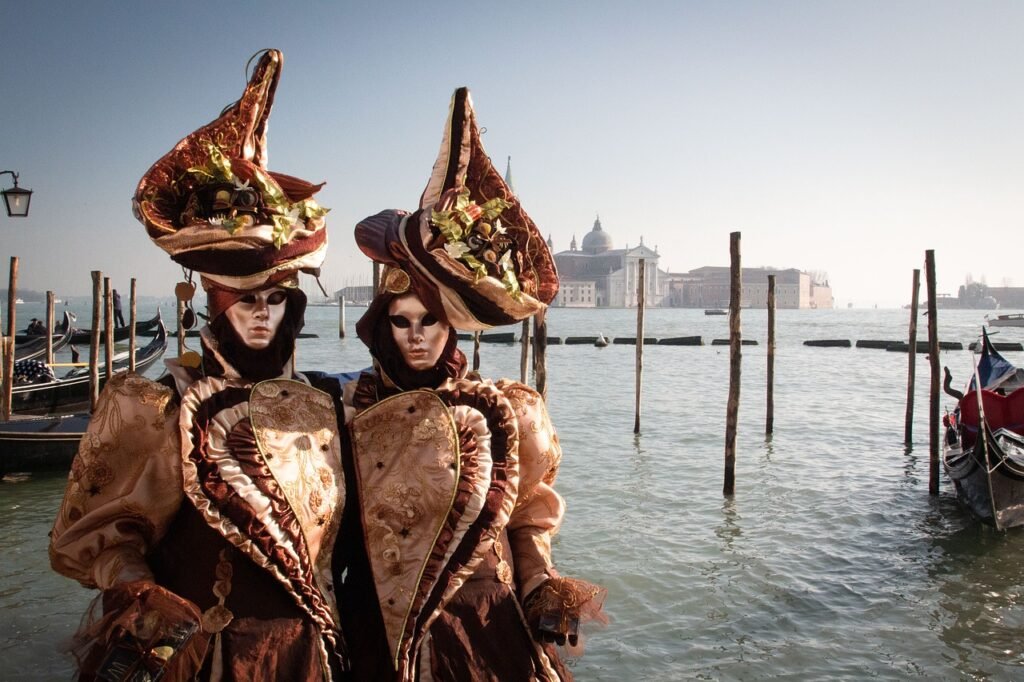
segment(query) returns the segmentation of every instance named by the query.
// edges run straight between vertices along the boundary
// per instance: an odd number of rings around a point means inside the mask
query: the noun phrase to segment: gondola
[[[45,334],[36,336],[20,335],[16,336],[15,351],[15,361],[30,360],[41,357],[46,354],[47,339]],[[53,351],[59,350],[69,343],[75,331],[72,326],[74,317],[68,310],[64,310],[64,315],[61,324],[55,329],[52,337]]]
[[[38,415],[87,409],[90,401],[89,390],[89,370],[85,367],[72,369],[64,376],[51,381],[15,386],[12,390],[12,411],[17,414],[28,415]],[[167,343],[167,332],[159,318],[157,322],[156,334],[148,345],[138,350],[136,358],[136,372],[142,374],[160,358],[166,349]],[[120,353],[113,358],[113,372],[125,371],[128,366],[128,353]],[[105,367],[101,366],[99,370],[101,387],[105,382],[107,374]]]
[[[10,421],[0,422],[0,476],[10,473],[46,470],[68,470],[77,451],[79,443],[88,425],[90,416],[87,412],[63,415],[33,416],[28,417],[14,416]]]
[[[135,323],[136,335],[146,335],[152,332],[162,320],[159,308],[156,314],[153,318]],[[71,343],[79,344],[82,343],[91,343],[92,333],[92,329],[76,329],[71,339]],[[114,328],[114,341],[123,341],[129,338],[130,334],[130,325]],[[105,332],[101,329],[100,333],[101,343],[104,336]]]
[[[1024,371],[1012,365],[993,348],[987,334],[983,332],[982,351],[972,379],[963,393],[946,388],[947,393],[959,399],[956,409],[944,417],[943,464],[947,474],[953,482],[959,499],[976,516],[1000,530],[1024,524]]]

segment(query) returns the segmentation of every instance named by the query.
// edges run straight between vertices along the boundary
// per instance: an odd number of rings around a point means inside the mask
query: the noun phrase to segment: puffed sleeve
[[[516,414],[519,433],[519,469],[520,477],[518,498],[507,527],[517,581],[524,598],[548,578],[558,576],[551,559],[551,539],[557,533],[565,511],[565,501],[553,488],[561,459],[561,451],[556,433],[550,420],[544,401],[536,391],[521,383],[502,379],[496,384],[509,400]]]
[[[145,554],[165,533],[183,498],[178,411],[170,388],[133,374],[116,375],[106,384],[73,463],[64,497],[51,534],[49,557],[54,570],[87,586],[107,589],[120,583],[137,580],[152,581],[152,574],[144,558]]]

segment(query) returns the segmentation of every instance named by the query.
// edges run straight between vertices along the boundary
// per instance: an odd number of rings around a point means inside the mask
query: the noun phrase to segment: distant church
[[[604,231],[598,215],[591,231],[586,234],[578,250],[575,234],[568,249],[554,254],[560,280],[560,290],[551,305],[555,307],[635,307],[637,303],[640,258],[645,260],[644,275],[645,306],[652,307],[659,306],[667,293],[668,274],[657,269],[659,254],[643,244],[642,236],[639,245],[632,248],[615,249],[611,235]],[[549,236],[548,245],[554,252],[554,243]]]

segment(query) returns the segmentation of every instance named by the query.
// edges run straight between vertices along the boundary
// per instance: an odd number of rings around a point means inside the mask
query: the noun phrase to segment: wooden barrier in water
[[[698,335],[699,336],[676,337],[662,338],[657,341],[657,345],[682,346],[704,346],[702,337]]]
[[[839,347],[848,348],[852,347],[851,341],[847,339],[820,339],[818,340],[804,340],[803,345],[811,347]]]
[[[740,319],[742,284],[741,273],[740,232],[732,232],[730,236],[730,295],[729,318],[730,340],[730,374],[727,407],[725,443],[725,471],[723,489],[723,494],[730,497],[735,492],[735,454],[740,393],[742,343]]]
[[[904,445],[912,445],[912,432],[914,405],[916,365],[915,366],[916,353],[908,353],[908,369],[907,402],[905,416],[905,436]],[[918,305],[920,282],[920,269],[913,269],[911,309],[908,331],[908,337],[907,350],[912,347],[916,348]]]
[[[937,350],[941,351],[964,350],[963,342],[943,341],[937,341],[935,345]],[[892,342],[885,350],[892,352],[909,352],[909,347],[907,343],[901,342]],[[916,353],[931,353],[932,342],[930,341],[918,341],[916,344]]]
[[[937,326],[936,279],[934,250],[926,250],[926,280],[928,292],[928,325],[930,372],[929,447],[929,492],[933,495],[939,495],[939,451],[940,419],[939,409],[940,395],[939,346]]]
[[[998,351],[1024,351],[1024,344],[1017,342],[992,342],[990,338],[990,342],[993,348]],[[970,351],[980,351],[982,346],[981,342],[971,342],[968,347]]]
[[[712,346],[732,345],[732,339],[713,339],[711,343]],[[740,339],[740,345],[745,345],[754,346],[758,345],[758,341],[754,339]]]

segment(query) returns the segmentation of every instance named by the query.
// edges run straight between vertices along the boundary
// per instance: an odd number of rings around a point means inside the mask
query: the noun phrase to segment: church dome
[[[599,217],[595,221],[595,222],[592,230],[584,236],[582,243],[582,251],[586,253],[596,254],[608,251],[613,248],[613,240],[609,233],[603,231]]]

